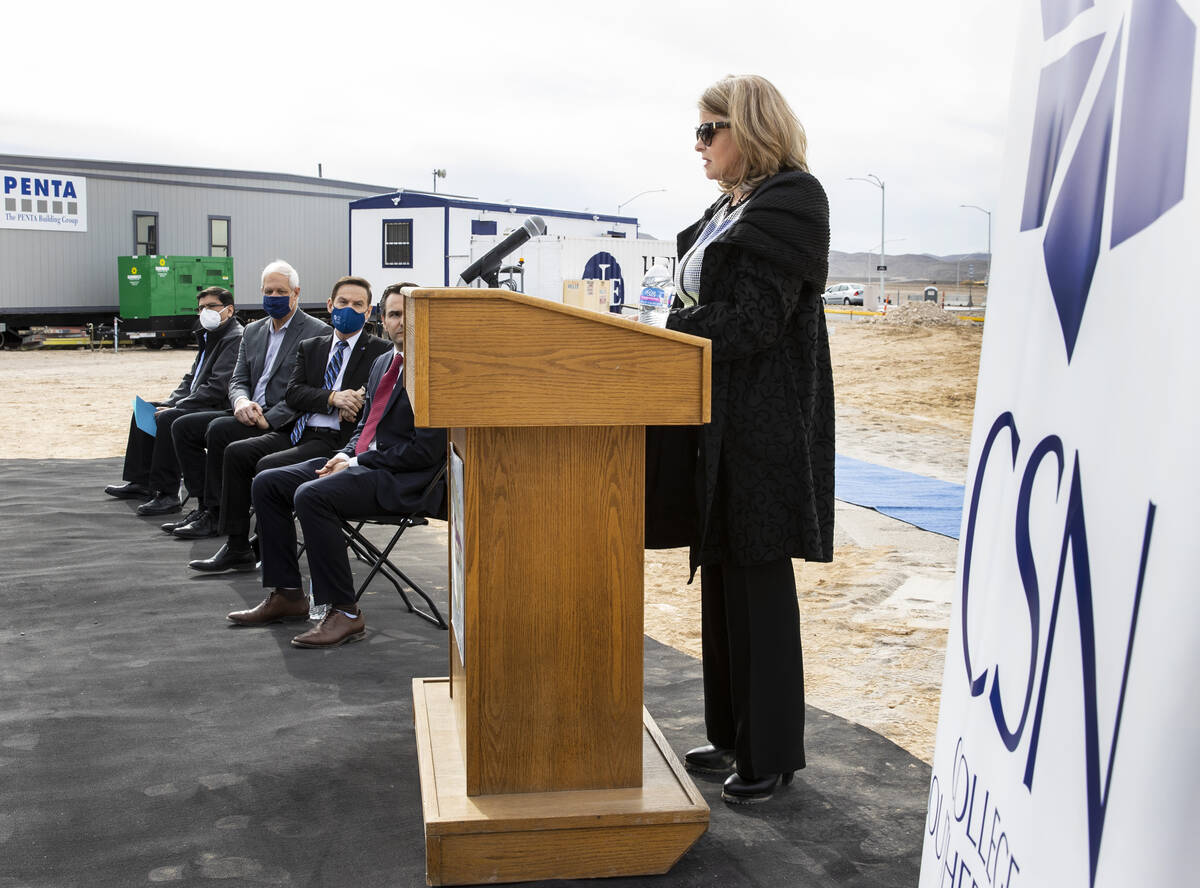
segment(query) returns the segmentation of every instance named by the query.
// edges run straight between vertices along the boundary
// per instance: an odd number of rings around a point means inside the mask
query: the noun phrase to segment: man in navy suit
[[[396,347],[373,365],[357,430],[345,449],[331,457],[261,472],[252,484],[252,497],[259,524],[263,584],[268,597],[253,609],[230,613],[227,618],[238,625],[255,626],[287,620],[307,620],[309,609],[301,584],[293,510],[303,529],[314,603],[330,606],[320,624],[292,639],[293,646],[305,648],[330,648],[365,637],[365,620],[355,601],[353,580],[340,525],[344,518],[435,509],[444,496],[444,481],[427,491],[446,460],[446,430],[417,428],[401,375],[403,364],[404,298],[398,287],[387,288],[380,307],[385,331]]]
[[[199,571],[254,570],[258,560],[249,543],[251,483],[255,474],[266,469],[292,465],[317,457],[327,459],[351,439],[364,400],[369,371],[379,356],[392,351],[392,342],[364,332],[364,324],[371,310],[370,283],[361,277],[343,276],[334,284],[327,306],[335,332],[300,342],[284,401],[299,413],[283,428],[229,443],[224,450],[218,519],[176,527],[174,535],[188,540],[210,535],[212,528],[228,538],[212,557],[190,561],[189,568]]]

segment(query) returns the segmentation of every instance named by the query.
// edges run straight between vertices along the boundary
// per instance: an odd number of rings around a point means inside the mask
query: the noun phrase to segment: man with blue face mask
[[[249,544],[251,483],[257,472],[319,457],[325,459],[343,447],[353,433],[363,403],[369,370],[377,357],[391,349],[391,343],[362,331],[371,309],[371,285],[363,278],[348,276],[337,280],[327,303],[334,329],[330,335],[304,340],[300,345],[284,400],[297,414],[289,426],[230,443],[225,447],[219,508],[213,529],[228,539],[212,557],[190,561],[189,568],[206,572],[253,569],[257,560]],[[213,525],[213,518],[176,529],[175,535],[186,539],[211,535],[203,524]]]
[[[345,447],[326,460],[317,459],[260,472],[253,481],[252,494],[260,532],[262,556],[262,582],[268,596],[255,608],[229,613],[226,619],[239,626],[260,627],[280,621],[307,621],[310,607],[302,590],[296,531],[297,520],[303,529],[313,602],[329,607],[321,623],[291,640],[297,648],[326,649],[365,638],[365,620],[358,606],[345,540],[339,528],[343,520],[380,514],[439,513],[447,491],[442,473],[447,457],[447,434],[444,428],[418,428],[404,384],[405,288],[416,284],[389,285],[380,301],[381,324],[395,347],[376,360],[369,377],[357,427]]]
[[[195,332],[198,352],[190,370],[184,376],[176,390],[163,401],[154,402],[156,434],[152,436],[143,431],[131,420],[123,473],[124,484],[105,487],[106,494],[123,499],[136,498],[149,501],[147,506],[163,497],[174,498],[176,504],[181,477],[171,432],[173,424],[186,414],[220,408],[226,403],[229,381],[233,371],[243,330],[242,325],[234,319],[234,296],[223,287],[207,287],[197,294],[198,328]]]
[[[296,410],[286,404],[285,397],[300,341],[331,332],[329,326],[299,309],[300,280],[295,268],[280,259],[268,264],[261,275],[262,304],[267,316],[246,326],[229,387],[227,405],[232,408],[215,415],[187,416],[173,426],[173,438],[187,492],[198,499],[197,507],[181,521],[162,525],[167,534],[204,519],[202,536],[216,535],[216,516],[219,509],[224,451],[228,443],[288,428],[296,417]]]

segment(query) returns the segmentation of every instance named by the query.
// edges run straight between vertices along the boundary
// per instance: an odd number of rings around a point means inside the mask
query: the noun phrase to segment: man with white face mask
[[[155,402],[156,434],[152,436],[143,431],[131,420],[123,473],[124,484],[107,486],[104,491],[113,497],[149,500],[163,493],[175,497],[179,488],[181,475],[170,428],[178,418],[188,413],[218,409],[227,403],[229,385],[244,328],[234,318],[234,297],[230,291],[216,286],[203,289],[197,295],[198,328],[194,330],[199,350],[195,360],[175,391],[162,401]]]

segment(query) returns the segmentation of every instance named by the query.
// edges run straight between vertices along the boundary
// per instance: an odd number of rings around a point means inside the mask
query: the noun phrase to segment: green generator
[[[192,342],[196,319],[197,292],[209,286],[221,286],[233,293],[233,258],[229,257],[144,255],[118,257],[118,287],[121,330],[131,339],[143,339],[148,347],[158,348],[167,342],[183,345]]]

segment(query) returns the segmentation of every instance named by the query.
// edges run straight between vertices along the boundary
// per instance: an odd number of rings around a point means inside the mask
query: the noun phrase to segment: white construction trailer
[[[500,284],[561,303],[564,279],[600,279],[613,281],[613,311],[620,312],[623,304],[635,304],[645,270],[657,262],[674,269],[675,242],[640,238],[636,218],[521,205],[488,203],[467,197],[404,190],[355,200],[350,205],[350,273],[367,278],[376,294],[389,284],[406,281],[426,286],[454,286],[463,270],[534,215],[546,221],[546,234],[529,240],[502,262]]]

